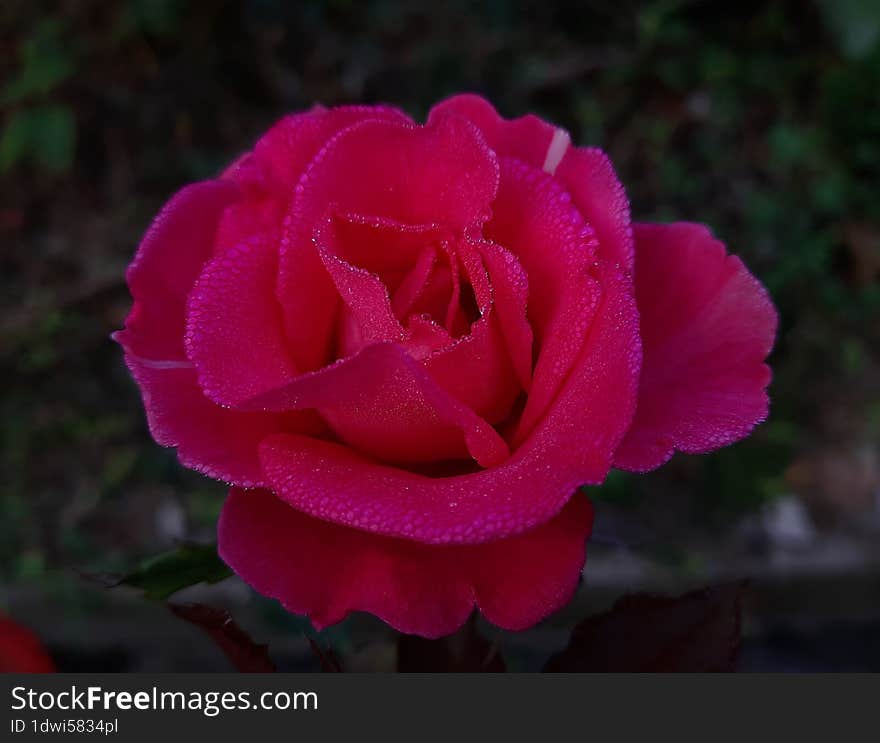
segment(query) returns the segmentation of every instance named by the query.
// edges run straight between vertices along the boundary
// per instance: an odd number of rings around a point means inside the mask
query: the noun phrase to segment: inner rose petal
[[[335,204],[341,212],[377,215],[403,223],[440,225],[454,233],[461,233],[468,225],[485,220],[498,187],[498,160],[474,124],[458,116],[439,116],[425,127],[374,120],[355,124],[330,138],[306,169],[297,184],[281,242],[277,294],[282,307],[286,330],[297,349],[296,359],[301,369],[312,369],[327,361],[330,330],[335,319],[314,319],[314,329],[303,329],[303,318],[320,316],[333,301],[334,288],[328,276],[314,283],[302,278],[303,267],[310,269],[321,262],[312,240],[316,225],[326,217],[328,205]]]
[[[437,252],[433,245],[428,245],[422,251],[413,267],[396,288],[392,297],[392,308],[396,316],[400,319],[407,318],[414,304],[424,291],[437,262]]]
[[[516,255],[528,275],[530,297],[529,316],[538,346],[538,354],[531,391],[520,425],[516,443],[521,442],[543,415],[564,383],[578,356],[601,294],[600,288],[590,274],[595,261],[597,243],[591,228],[574,204],[568,192],[551,176],[518,160],[504,157],[501,162],[502,178],[493,218],[486,226],[486,235]]]
[[[361,267],[354,265],[340,257],[340,248],[332,218],[315,231],[315,242],[322,261],[347,309],[343,317],[343,325],[354,324],[357,331],[356,336],[361,345],[382,341],[404,341],[407,333],[393,312],[388,289],[379,276]],[[355,336],[354,330],[343,327],[348,342]]]
[[[470,408],[449,395],[399,343],[377,343],[364,348],[353,356],[317,371],[301,375],[286,385],[258,396],[241,406],[245,410],[281,411],[312,408],[317,409],[341,439],[357,450],[387,462],[430,462],[473,457],[482,467],[495,466],[509,457],[509,449],[498,433]]]
[[[415,360],[423,362],[428,373],[445,391],[491,423],[507,419],[521,388],[512,366],[498,319],[492,315],[492,288],[479,251],[470,241],[455,238],[432,225],[409,225],[357,215],[347,214],[328,217],[315,232],[315,244],[346,308],[341,315],[336,347],[339,358],[348,357],[369,345],[384,341],[400,343]],[[362,259],[371,270],[352,262]],[[419,249],[419,242],[429,241]]]
[[[409,348],[414,327],[420,332],[413,355],[419,359],[440,349],[439,343],[468,335],[471,324],[480,316],[468,278],[482,282],[481,293],[484,307],[488,307],[490,296],[487,277],[476,256],[462,278],[462,264],[450,233],[434,225],[408,225],[391,220],[352,214],[333,214],[317,227],[314,238],[318,253],[346,308],[341,315],[336,346],[338,358],[343,358],[371,343],[383,341],[401,342]],[[410,317],[420,318],[414,325]]]

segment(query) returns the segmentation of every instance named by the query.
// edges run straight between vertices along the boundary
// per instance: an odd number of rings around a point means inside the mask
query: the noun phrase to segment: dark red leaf
[[[238,672],[253,673],[275,672],[276,668],[268,654],[268,646],[256,644],[233,620],[228,611],[200,604],[168,604],[170,610],[177,616],[199,627],[209,635],[225,654]]]
[[[322,671],[327,672],[339,673],[344,671],[341,663],[330,645],[324,647],[306,631],[305,636],[313,652],[318,659],[320,663]]]
[[[568,648],[551,658],[544,670],[550,672],[706,672],[734,670],[741,639],[742,604],[745,591],[745,582],[738,582],[698,590],[676,597],[665,597],[646,594],[636,594],[620,598],[609,612],[585,619],[574,629]]]
[[[398,641],[398,655],[397,668],[399,672],[505,672],[505,665],[497,647],[484,638],[477,630],[475,621],[471,619],[455,634],[436,640],[430,640],[412,635],[400,635]]]

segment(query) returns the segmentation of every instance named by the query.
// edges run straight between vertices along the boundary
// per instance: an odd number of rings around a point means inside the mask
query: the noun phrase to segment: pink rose
[[[320,627],[337,622],[353,610],[370,611],[401,631],[435,638],[458,629],[475,606],[492,622],[507,629],[528,628],[568,601],[580,578],[593,512],[578,486],[601,483],[611,466],[643,472],[667,462],[674,450],[703,453],[742,439],[767,415],[768,355],[775,335],[776,313],[761,284],[701,224],[631,225],[627,197],[606,156],[598,149],[572,147],[567,133],[531,115],[507,121],[478,96],[461,95],[436,105],[424,126],[389,107],[317,108],[282,119],[218,179],[189,185],[173,197],[149,229],[126,276],[135,302],[118,340],[142,393],[152,433],[159,444],[176,447],[182,463],[233,485],[219,523],[220,555],[245,581]]]
[[[29,630],[0,613],[0,673],[55,673],[55,665],[45,648],[37,637]]]

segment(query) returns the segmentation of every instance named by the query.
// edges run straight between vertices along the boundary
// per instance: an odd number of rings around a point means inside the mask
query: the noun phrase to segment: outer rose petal
[[[187,186],[172,197],[152,223],[140,245],[134,260],[127,270],[126,277],[134,302],[119,340],[139,355],[154,360],[184,361],[183,341],[186,298],[203,265],[212,256],[217,226],[224,209],[239,197],[239,188],[229,181],[206,181]]]
[[[210,477],[246,487],[253,487],[266,483],[258,459],[258,444],[268,436],[286,431],[319,430],[312,413],[295,413],[279,414],[256,412],[241,413],[220,407],[205,397],[198,384],[194,368],[159,366],[126,352],[126,362],[141,391],[151,434],[159,445],[177,448],[181,463]]]
[[[0,614],[0,673],[52,673],[56,671],[53,661],[39,640],[32,632]]]
[[[315,106],[309,111],[286,116],[276,123],[255,145],[253,155],[255,163],[272,188],[291,195],[300,177],[313,158],[332,136],[341,130],[361,121],[374,119],[404,123],[412,123],[408,116],[395,108],[384,106],[342,106],[328,109],[321,106]]]
[[[629,279],[600,262],[596,269],[603,294],[578,359],[549,410],[517,451],[498,466],[468,474],[445,477],[429,477],[378,463],[337,444],[298,436],[275,436],[262,443],[261,455],[264,471],[278,497],[312,516],[363,530],[435,544],[476,544],[521,533],[554,517],[579,485],[602,482],[610,466],[611,458],[632,419],[640,358],[637,317]],[[348,389],[344,384],[326,387],[326,395]],[[383,409],[392,423],[396,408],[393,404]]]
[[[778,315],[763,287],[748,271],[737,256],[727,256],[725,248],[704,225],[681,223],[668,225],[636,224],[636,291],[644,353],[637,412],[631,428],[615,456],[615,466],[635,471],[650,471],[669,459],[675,449],[689,453],[704,453],[740,440],[766,418],[768,407],[766,388],[772,375],[764,361],[773,344]]]
[[[463,624],[475,606],[492,622],[506,629],[520,630],[531,626],[565,604],[574,593],[585,558],[585,542],[592,526],[592,509],[584,496],[573,498],[558,516],[540,527],[509,539],[476,546],[434,546],[379,536],[317,520],[287,506],[267,491],[232,490],[225,504],[218,527],[220,557],[259,592],[279,600],[290,612],[309,615],[317,629],[343,620],[351,611],[368,611],[402,632],[437,638],[453,632]]]
[[[237,413],[219,407],[206,398],[197,384],[195,371],[184,352],[185,303],[204,263],[212,256],[218,224],[225,209],[238,198],[239,190],[235,184],[225,181],[208,181],[185,187],[168,202],[147,232],[127,273],[127,279],[135,301],[124,329],[113,336],[126,350],[126,362],[140,388],[152,436],[160,445],[178,448],[179,459],[185,466],[231,483],[250,486],[261,484],[264,480],[258,458],[258,444],[268,435],[286,431],[314,430],[314,424],[301,425],[301,419],[314,417],[301,414]]]
[[[224,219],[220,234],[221,247],[230,247],[258,233],[275,235],[294,195],[297,182],[313,158],[330,139],[341,130],[366,120],[412,123],[401,111],[385,106],[345,106],[328,109],[317,105],[309,111],[287,116],[276,123],[256,144],[253,152],[242,157],[226,170],[224,177],[235,180],[249,194],[246,202],[231,209],[228,219]],[[305,370],[323,364],[330,327],[336,318],[332,308],[335,302],[329,280],[315,261],[301,265],[297,280],[297,298],[305,309],[303,316],[311,316],[311,322],[291,325],[290,332],[295,357]]]
[[[543,168],[556,131],[563,131],[535,116],[530,114],[511,120],[504,119],[486,99],[474,94],[461,94],[442,101],[432,108],[427,121],[452,113],[467,119],[479,128],[489,144],[500,157],[513,157],[523,161],[536,168]]]
[[[295,376],[296,369],[289,352],[274,288],[277,274],[277,245],[266,236],[250,238],[222,250],[205,265],[189,296],[185,343],[187,354],[196,367],[201,385],[208,397],[220,405],[234,406],[241,401],[284,384]]]
[[[600,255],[611,261],[616,261],[625,271],[632,272],[634,259],[633,242],[629,201],[623,186],[620,182],[607,155],[601,149],[572,147],[567,150],[556,171],[556,178],[562,182],[572,195],[575,204],[593,229],[598,239]]]
[[[513,157],[552,174],[562,182],[572,195],[575,203],[597,235],[601,254],[610,260],[617,261],[627,271],[631,271],[633,264],[633,248],[629,204],[625,191],[605,153],[596,148],[578,148],[568,146],[568,138],[564,131],[532,115],[510,120],[503,119],[490,103],[477,94],[455,95],[432,108],[431,115],[454,113],[468,119],[480,128],[492,148],[502,157]]]

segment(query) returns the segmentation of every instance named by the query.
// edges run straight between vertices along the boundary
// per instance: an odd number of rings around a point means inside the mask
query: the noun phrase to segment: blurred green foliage
[[[74,64],[71,52],[62,37],[63,25],[59,19],[50,18],[39,23],[31,34],[21,42],[20,67],[17,75],[7,82],[0,92],[0,103],[7,105],[20,102],[29,99],[48,95],[74,72]]]
[[[819,0],[819,6],[826,20],[828,27],[835,37],[842,52],[854,59],[862,58],[875,49],[880,38],[880,7],[875,0]]]
[[[63,25],[57,18],[40,21],[30,36],[22,41],[19,71],[0,90],[0,106],[10,110],[0,134],[0,172],[8,170],[19,163],[31,161],[51,172],[67,171],[73,163],[76,123],[72,111],[64,105],[45,102],[59,86],[75,72],[74,58],[70,48],[63,36]]]

